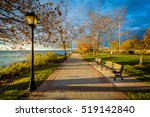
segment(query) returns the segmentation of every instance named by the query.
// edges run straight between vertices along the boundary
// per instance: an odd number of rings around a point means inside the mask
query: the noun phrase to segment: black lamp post
[[[34,29],[38,22],[38,18],[37,17],[34,13],[35,12],[30,12],[32,13],[26,13],[25,17],[26,17],[28,23],[31,28],[32,32],[31,50],[32,50],[31,53],[31,77],[30,81],[29,88],[30,91],[34,91],[36,88],[35,82],[34,79]]]
[[[66,41],[63,41],[63,43],[65,54],[64,52],[65,56],[65,61],[67,59],[66,48]]]

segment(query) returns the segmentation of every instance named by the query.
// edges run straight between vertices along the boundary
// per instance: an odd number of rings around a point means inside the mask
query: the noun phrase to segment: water
[[[31,52],[29,51],[0,51],[0,67],[2,67],[7,66],[16,62],[24,61],[26,58],[26,56]],[[35,53],[39,53],[44,54],[48,51],[49,51],[53,52],[59,55],[63,55],[64,53],[64,51],[62,50],[47,50],[47,51],[43,50],[37,50],[39,51],[35,51]],[[71,52],[71,50],[67,50],[67,54],[69,52]]]

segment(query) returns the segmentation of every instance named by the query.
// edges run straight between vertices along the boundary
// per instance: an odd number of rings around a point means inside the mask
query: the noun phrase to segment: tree
[[[135,41],[130,39],[128,40],[124,40],[126,41],[122,42],[121,47],[121,49],[125,50],[129,50],[134,48],[134,45]]]
[[[70,48],[72,44],[72,41],[78,38],[79,34],[80,34],[80,30],[78,26],[74,26],[72,25],[68,22],[64,21],[61,25],[62,26],[57,27],[57,32],[56,30],[57,36],[54,35],[54,40],[56,40],[56,43],[55,41],[54,46],[56,46],[63,49],[64,51],[65,60],[67,58],[66,49]]]
[[[120,10],[115,10],[109,13],[104,14],[96,12],[94,12],[90,11],[89,14],[89,20],[88,20],[86,25],[89,30],[91,37],[92,35],[93,51],[93,56],[97,56],[97,54],[99,51],[99,47],[104,44],[105,39],[107,39],[109,49],[111,49],[110,47],[113,40],[115,40],[118,35],[119,22],[123,21],[125,16],[125,9],[118,9]]]
[[[120,23],[125,19],[126,9],[118,9],[120,10],[116,9],[118,10],[114,10],[106,15],[109,17],[110,21],[111,22],[107,25],[106,29],[105,34],[107,38],[106,38],[108,43],[108,47],[110,51],[112,49],[111,46],[113,44],[111,44],[115,39],[119,37],[119,38],[126,32],[121,32],[120,30],[121,26]],[[118,49],[121,47],[119,47],[120,45],[118,44]],[[119,44],[120,42],[120,40],[118,40],[118,42]]]
[[[97,56],[98,51],[99,53],[99,48],[100,44],[104,41],[101,39],[101,37],[106,27],[110,22],[110,20],[108,16],[106,15],[101,15],[100,13],[96,13],[91,11],[89,13],[89,20],[88,22],[90,30],[92,34],[93,40],[93,45],[94,43],[93,47],[95,47],[93,50],[93,52],[95,52],[94,56]]]
[[[82,53],[93,50],[93,44],[91,43],[92,39],[92,37],[90,36],[85,36],[79,39],[78,40],[77,46],[76,50],[81,53]]]
[[[145,35],[144,36],[144,42],[145,42],[147,50],[148,49],[150,49],[150,28],[148,28]]]
[[[38,17],[40,19],[35,31],[35,39],[34,43],[38,44],[43,45],[46,47],[50,45],[49,44],[51,37],[53,27],[57,25],[58,20],[56,19],[61,15],[60,8],[62,7],[63,1],[62,1],[59,3],[54,5],[52,2],[48,2],[44,4],[40,4],[42,3],[38,0],[1,0],[0,3],[0,40],[3,45],[10,45],[12,49],[17,49],[21,48],[25,45],[26,46],[30,44],[31,43],[31,39],[30,28],[25,20],[25,18],[24,16],[27,11],[34,11],[35,13]]]
[[[134,49],[135,49],[139,50],[140,56],[140,63],[138,64],[142,65],[143,64],[144,56],[144,55],[149,46],[148,41],[149,43],[148,39],[149,41],[148,37],[149,33],[149,29],[148,28],[146,34],[145,31],[141,31],[141,30],[131,33],[132,38],[133,38],[135,43],[134,44]]]
[[[116,50],[118,49],[118,40],[113,40],[110,45],[111,49]]]

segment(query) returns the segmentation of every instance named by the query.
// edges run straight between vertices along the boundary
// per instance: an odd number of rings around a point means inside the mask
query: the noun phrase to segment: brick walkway
[[[147,84],[138,80],[134,77],[130,77],[128,74],[124,74],[122,75],[124,78],[124,80],[121,80],[121,78],[117,78],[117,80],[115,81],[113,80],[115,75],[113,75],[115,74],[109,71],[110,70],[101,69],[101,68],[99,65],[97,68],[96,64],[90,63],[88,64],[90,64],[101,73],[105,76],[104,77],[108,78],[106,79],[108,80],[115,85],[118,89],[119,90],[123,92],[127,92],[138,91],[150,91],[150,84]]]
[[[39,87],[36,91],[32,92],[31,96],[27,99],[42,99],[40,100],[47,99],[55,99],[53,100],[60,99],[81,99],[94,100],[92,99],[98,100],[117,99],[127,99],[127,97],[112,83],[99,72],[92,66],[87,62],[84,61],[82,57],[78,54],[72,54],[49,78]]]

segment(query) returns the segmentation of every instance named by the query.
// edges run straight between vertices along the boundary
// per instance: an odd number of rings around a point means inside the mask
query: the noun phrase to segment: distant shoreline
[[[0,68],[3,68],[8,66],[14,63],[19,62],[25,61],[25,57],[32,51],[28,50],[0,50]],[[36,53],[44,54],[49,51],[54,53],[58,55],[62,55],[64,54],[64,50],[35,50],[35,54]],[[72,52],[72,50],[67,50],[67,53]]]
[[[65,51],[61,49],[52,49],[50,50],[33,50],[36,51]],[[0,50],[1,51],[32,51],[30,50]],[[75,51],[70,49],[69,49],[66,51]]]

